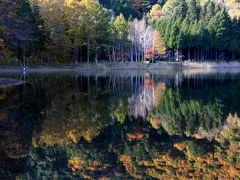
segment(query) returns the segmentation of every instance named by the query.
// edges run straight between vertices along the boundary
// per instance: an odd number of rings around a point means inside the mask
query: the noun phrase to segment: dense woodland
[[[0,2],[0,53],[1,63],[12,62],[20,62],[21,64],[40,63],[74,63],[93,62],[98,63],[100,59],[111,62],[120,61],[143,62],[147,60],[157,61],[166,60],[179,60],[184,59],[200,61],[205,60],[223,60],[238,59],[240,54],[240,23],[238,17],[230,17],[224,5],[208,0],[204,1],[190,0],[112,0],[108,1],[104,0],[97,1],[93,0],[53,0],[49,1],[41,0],[6,0]]]

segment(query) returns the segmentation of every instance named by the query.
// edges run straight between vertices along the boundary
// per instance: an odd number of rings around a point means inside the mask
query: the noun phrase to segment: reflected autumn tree
[[[136,179],[208,179],[221,177],[225,178],[239,178],[240,159],[239,130],[240,123],[238,102],[232,97],[238,97],[239,83],[235,80],[205,82],[200,78],[184,78],[180,81],[175,78],[156,77],[152,75],[129,77],[99,77],[63,76],[46,77],[42,76],[30,79],[28,84],[25,88],[19,87],[0,90],[0,123],[1,127],[0,134],[2,138],[0,142],[0,150],[4,155],[0,157],[0,174],[6,179],[14,178],[25,179],[38,179],[39,177],[47,179],[110,179],[115,178]],[[232,88],[235,92],[230,92]]]
[[[10,88],[1,90],[1,94],[5,93],[5,97],[0,99],[1,113],[1,119],[0,124],[1,128],[0,133],[2,137],[1,140],[1,145],[5,154],[11,158],[17,158],[27,156],[29,147],[31,144],[31,138],[34,130],[39,126],[41,121],[43,118],[42,111],[45,107],[46,97],[46,92],[40,88],[36,90],[32,86],[28,85],[26,92],[23,86],[21,86],[14,88]],[[41,103],[37,103],[41,101]]]

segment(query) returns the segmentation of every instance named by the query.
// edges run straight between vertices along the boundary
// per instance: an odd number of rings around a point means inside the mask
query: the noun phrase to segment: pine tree
[[[172,47],[171,43],[170,45],[171,41],[170,42],[171,34],[171,30],[173,25],[173,21],[169,20],[170,21],[166,21],[166,26],[162,26],[166,28],[162,30],[163,35],[166,42],[166,46],[169,48],[173,48]],[[161,34],[161,31],[160,32]]]
[[[188,5],[187,16],[186,16],[189,20],[190,22],[194,22],[194,21],[199,19],[199,11],[200,11],[198,6],[197,5],[196,0],[190,0],[188,3]]]
[[[200,47],[205,51],[209,51],[211,47],[210,46],[211,43],[210,40],[209,34],[207,30],[203,21],[201,19],[198,23],[199,30],[197,31],[199,31],[198,34],[200,43]]]
[[[218,23],[219,13],[217,14],[216,15],[212,17],[207,26],[207,29],[209,33],[210,42],[211,42],[210,44],[211,48],[216,49],[217,47],[216,34]]]
[[[179,34],[177,36],[176,41],[177,39],[176,43],[176,47],[178,50],[181,49],[185,48],[184,39],[184,33],[180,30],[179,29]]]
[[[215,14],[221,11],[222,9],[223,8],[225,7],[221,7],[220,8],[219,4],[215,3],[214,5],[215,7],[214,8],[214,12]]]
[[[178,48],[179,48],[180,43],[178,42],[180,42],[179,37],[180,30],[177,24],[175,22],[171,27],[168,42],[169,40],[169,48],[173,49]]]
[[[30,3],[28,0],[23,0],[21,1],[17,1],[16,6],[16,16],[19,20],[17,25],[18,31],[16,35],[16,39],[17,39],[19,43],[18,50],[18,58],[22,60],[23,64],[25,64],[26,58],[26,56],[30,56],[35,50],[42,50],[44,46],[45,40],[45,38],[43,26],[43,22],[41,19],[39,12],[38,6],[36,3],[33,7],[33,9],[31,8]]]
[[[217,24],[218,24],[216,31],[216,37],[218,45],[218,49],[224,50],[228,50],[229,45],[230,41],[230,36],[231,32],[230,27],[231,29],[231,21],[226,11],[225,10],[221,10],[223,11],[219,12]]]
[[[232,22],[232,26],[231,30],[232,28],[231,35],[231,40],[229,48],[229,51],[232,52],[232,59],[236,57],[236,55],[240,55],[240,23],[239,19],[238,19],[235,17]]]
[[[205,19],[207,11],[207,7],[208,3],[207,4],[208,0],[207,2],[203,3],[201,7],[200,8],[200,12],[199,17],[200,15],[199,19],[203,20],[204,24],[205,23]]]
[[[111,9],[115,12],[117,16],[121,13],[126,17],[128,18],[132,13],[132,4],[130,0],[99,0],[100,3],[104,5],[103,6],[109,9]]]
[[[204,18],[205,22],[209,22],[211,18],[215,15],[216,11],[215,10],[214,3],[212,1],[208,1],[207,8],[206,6],[206,11],[205,20]]]
[[[183,41],[184,47],[185,48],[187,48],[187,56],[189,60],[190,58],[190,50],[192,47],[192,39],[190,33],[190,31],[192,27],[187,18],[186,17],[182,23],[181,28],[182,33],[183,31],[184,37]]]
[[[177,19],[179,18],[184,19],[186,17],[187,9],[187,2],[186,4],[185,0],[169,0],[169,2],[168,0],[164,6],[163,5],[163,10],[167,17]]]

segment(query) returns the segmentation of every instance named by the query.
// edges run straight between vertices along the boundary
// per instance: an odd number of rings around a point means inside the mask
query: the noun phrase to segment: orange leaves
[[[154,99],[155,105],[159,105],[161,100],[164,96],[164,95],[166,88],[166,84],[165,82],[162,82],[158,83],[155,87],[154,95],[155,97]]]
[[[69,163],[72,167],[72,171],[74,172],[78,170],[79,169],[83,169],[83,167],[88,163],[86,161],[81,158],[77,157],[76,157],[74,158],[73,158],[68,161]]]
[[[147,59],[151,59],[153,56],[153,52],[154,54],[153,49],[146,49],[144,50],[145,54],[145,58]]]
[[[127,136],[132,140],[138,140],[143,138],[144,136],[144,134],[136,132],[137,133],[134,133],[130,134],[132,133],[127,133]]]
[[[154,34],[155,38],[153,39],[155,39],[154,44],[154,49],[158,54],[165,55],[166,53],[165,41],[163,37],[161,36],[160,32],[155,32]]]
[[[147,49],[146,48],[145,53],[150,54],[154,53],[153,52],[153,49]]]
[[[234,166],[230,166],[229,170],[228,173],[229,171],[229,176],[233,178],[236,177],[240,178],[238,177],[240,177],[240,173],[239,169],[238,169]]]
[[[73,173],[76,174],[80,174],[84,176],[88,179],[92,179],[94,177],[89,176],[85,174],[84,174],[82,170],[93,171],[102,171],[107,169],[110,165],[106,164],[102,164],[98,161],[96,161],[96,160],[92,162],[90,166],[89,165],[88,163],[89,161],[82,159],[84,158],[78,157],[74,157],[68,161],[69,164],[71,168]]]
[[[126,170],[126,171],[131,172],[133,172],[135,168],[132,166],[132,163],[130,157],[124,154],[125,155],[121,155],[119,158],[119,159],[123,164]]]
[[[145,54],[145,58],[147,59],[151,59],[154,55],[155,58],[157,55],[164,55],[166,54],[166,50],[167,50],[165,46],[165,41],[163,37],[161,36],[159,32],[155,31],[153,34],[154,38],[153,36],[154,42],[154,48],[152,49],[146,49],[144,50]]]
[[[145,87],[148,88],[153,88],[154,87],[152,81],[148,76],[145,81]]]
[[[235,152],[240,153],[240,147],[238,145],[232,144],[231,144],[229,148],[232,152]]]
[[[240,164],[238,163],[232,163],[228,162],[228,156],[232,154],[227,151],[216,152],[214,153],[209,153],[204,156],[200,157],[195,157],[190,160],[185,157],[172,157],[170,151],[166,152],[163,152],[153,159],[146,160],[142,160],[135,163],[132,162],[131,157],[125,154],[120,156],[119,159],[123,164],[127,172],[134,177],[138,177],[140,179],[144,177],[149,177],[161,179],[219,179],[220,176],[223,179],[235,179],[240,177],[240,170],[239,172]],[[179,150],[184,152],[184,150],[187,146],[187,141],[183,141],[175,144],[173,146]]]
[[[151,59],[153,55],[153,49],[145,49],[145,58],[147,59]]]
[[[187,141],[184,141],[176,143],[174,145],[175,149],[176,147],[179,151],[183,151],[187,146]]]

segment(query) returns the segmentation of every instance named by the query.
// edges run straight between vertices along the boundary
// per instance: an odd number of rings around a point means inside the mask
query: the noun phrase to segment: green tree
[[[235,55],[239,55],[240,53],[240,24],[239,19],[238,19],[235,17],[232,22],[231,38],[230,46],[229,47],[229,51],[232,51],[232,59],[233,59],[237,56]]]
[[[223,51],[228,50],[228,48],[230,44],[231,26],[231,22],[229,17],[226,11],[224,10],[223,10],[217,14],[217,23],[218,25],[216,31],[217,46],[218,44],[217,48],[223,50]]]
[[[184,36],[183,43],[185,48],[187,48],[187,58],[190,59],[190,49],[191,49],[193,45],[192,38],[190,34],[190,31],[192,27],[187,18],[186,17],[182,23],[181,28],[182,26],[181,30],[184,34]]]
[[[214,3],[212,1],[208,1],[206,9],[205,21],[207,22],[211,20],[210,19],[215,15],[215,10]]]
[[[107,40],[109,36],[109,32],[108,30],[109,26],[109,22],[107,18],[107,13],[100,4],[95,1],[91,0],[83,0],[79,2],[79,23],[83,30],[84,36],[86,38],[87,50],[87,61],[89,64],[90,60],[90,49],[94,49],[95,51],[95,61],[97,64],[98,60],[98,51],[100,47],[105,45]]]
[[[199,13],[200,11],[198,6],[196,0],[191,0],[188,2],[188,6],[186,18],[191,22],[195,22],[194,21],[199,19]]]
[[[124,16],[128,18],[129,17],[130,17],[132,10],[132,5],[130,0],[99,0],[100,3],[104,5],[104,7],[105,7],[112,10],[116,13],[117,16],[121,14],[121,13],[125,15]]]
[[[163,5],[163,10],[167,17],[172,18],[180,18],[184,19],[186,17],[187,9],[187,2],[186,4],[185,0],[168,0],[164,6]]]
[[[124,47],[128,40],[129,28],[128,23],[125,19],[123,15],[124,14],[120,14],[116,19],[115,24],[114,22],[115,29],[117,33],[118,42],[120,49],[121,57],[122,62],[123,60],[123,55]]]
[[[35,32],[34,30],[34,35],[33,50],[34,61],[36,62],[37,60],[37,55],[45,49],[45,47],[47,39],[46,32],[44,26],[44,22],[40,13],[39,4],[37,0],[31,0],[30,3],[32,10],[33,15],[32,19],[32,23],[36,28]]]

